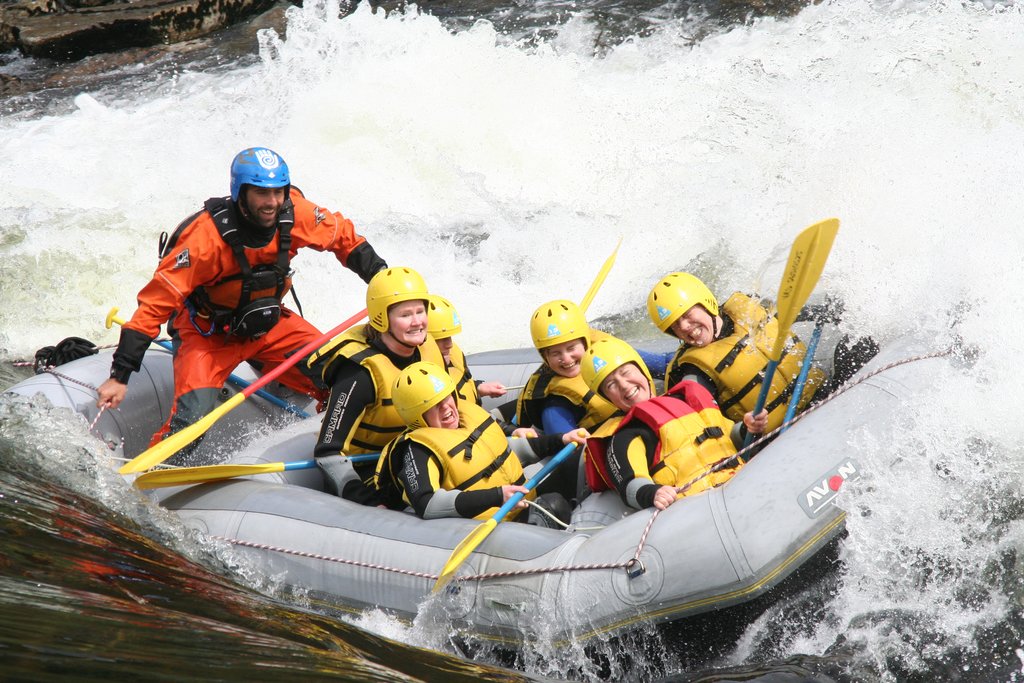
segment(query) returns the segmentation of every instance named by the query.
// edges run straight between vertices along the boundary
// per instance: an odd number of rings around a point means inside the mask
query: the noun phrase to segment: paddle
[[[256,465],[214,465],[194,467],[174,468],[146,472],[135,479],[134,486],[141,489],[150,489],[209,482],[245,476],[315,468],[315,459],[284,463],[280,462]],[[376,461],[379,457],[379,453],[348,456],[352,462],[365,462]]]
[[[506,501],[492,517],[478,526],[456,546],[445,565],[432,590],[435,592],[441,589],[450,582],[458,568],[468,557],[487,537],[497,526],[507,514],[526,495],[522,492],[517,492]],[[564,447],[536,474],[523,485],[529,491],[534,489],[541,481],[565,460],[576,448],[578,444],[570,443]]]
[[[304,418],[309,417],[309,414],[297,407],[263,390],[257,390],[256,395],[281,408],[289,412]],[[119,307],[112,307],[108,313],[105,322],[106,329],[110,329],[114,323],[123,326],[126,320],[117,315]],[[248,387],[250,383],[237,375],[231,374],[228,379],[233,384],[243,388]],[[152,341],[163,348],[173,352],[173,347],[171,343],[159,340]]]
[[[802,363],[800,372],[794,386],[794,390],[789,402],[780,433],[786,431],[789,427],[789,422],[793,419],[805,385],[818,343],[819,343],[822,332],[822,326],[819,322],[815,327],[810,340],[808,343],[806,353]]]
[[[328,332],[311,341],[275,368],[223,403],[198,421],[179,431],[172,434],[124,465],[118,470],[122,474],[140,472],[162,462],[205,433],[218,419],[241,403],[249,396],[278,377],[291,367],[303,360],[311,353],[338,334],[344,331],[366,316],[367,312],[365,308]]]
[[[451,579],[458,568],[479,544],[483,542],[513,507],[524,497],[524,493],[516,493],[489,519],[472,531],[453,551],[433,588],[435,592],[444,587]],[[620,238],[613,252],[606,260],[580,303],[580,310],[585,313],[614,264],[622,239]],[[534,476],[524,486],[530,491],[572,453],[576,445],[568,444],[557,454]]]
[[[600,287],[603,283],[608,273],[614,264],[618,249],[621,245],[622,239],[620,236],[618,243],[612,253],[606,260],[592,284],[581,301],[580,306],[581,311],[585,313]]]
[[[803,230],[794,240],[779,289],[777,304],[778,333],[766,369],[760,392],[752,412],[756,415],[762,410],[766,402],[774,373],[779,362],[788,337],[789,330],[817,282],[823,269],[839,226],[839,220],[834,218],[822,221]],[[753,435],[748,433],[744,444],[745,448],[753,439]]]

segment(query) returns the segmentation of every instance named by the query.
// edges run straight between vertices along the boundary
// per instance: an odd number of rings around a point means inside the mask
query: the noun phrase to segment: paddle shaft
[[[309,414],[297,407],[268,392],[261,389],[255,393],[257,395],[270,403],[279,407],[286,411],[301,417],[308,418]],[[108,329],[113,322],[123,327],[126,320],[116,315],[118,308],[114,307],[109,313],[106,320],[106,325]],[[228,381],[237,386],[243,388],[249,386],[250,382],[234,374],[228,376]],[[153,343],[173,353],[174,349],[172,343],[160,340],[153,340]]]
[[[310,469],[316,467],[316,458],[306,460],[289,462],[284,464],[283,470],[288,471],[293,470]],[[380,458],[380,453],[370,453],[368,454],[361,454],[346,456],[350,461],[358,463],[365,462],[375,462]]]
[[[779,361],[775,359],[770,359],[765,368],[765,375],[754,407],[752,412],[755,416],[760,413],[765,406],[773,377]],[[746,446],[752,438],[748,432]]]
[[[275,368],[232,397],[196,422],[168,436],[120,468],[119,473],[124,474],[142,471],[162,462],[205,433],[218,419],[238,405],[253,393],[275,379],[302,360],[325,343],[362,319],[367,313],[365,308],[328,332],[311,341]]]
[[[524,484],[525,492],[518,492],[512,495],[498,510],[493,516],[479,525],[456,546],[434,584],[432,591],[436,592],[450,582],[458,568],[473,551],[477,547],[482,543],[504,518],[523,498],[530,491],[534,488],[568,457],[576,449],[576,444],[570,443],[565,446],[539,471]]]
[[[788,423],[793,419],[805,385],[822,332],[822,327],[819,322],[815,327],[808,345],[794,389],[793,393],[790,399],[783,422],[782,433],[788,429]]]
[[[226,464],[191,467],[179,467],[153,470],[140,475],[133,482],[134,486],[140,489],[149,489],[205,483],[239,477],[274,473],[284,471],[310,469],[316,466],[315,459],[298,461],[247,465]],[[349,456],[353,462],[365,462],[376,461],[379,457],[380,453],[373,453]]]
[[[570,443],[563,447],[547,464],[524,484],[525,492],[515,492],[498,510],[492,518],[496,522],[500,522],[521,500],[550,474],[556,468],[570,456],[578,444]]]

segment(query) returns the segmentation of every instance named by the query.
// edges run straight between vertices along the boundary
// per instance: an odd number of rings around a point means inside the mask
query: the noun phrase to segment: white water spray
[[[950,309],[967,304],[957,332],[979,354],[975,367],[934,378],[936,392],[906,409],[900,434],[849,434],[850,444],[872,475],[839,501],[850,511],[845,574],[827,624],[791,638],[774,654],[825,651],[842,632],[882,657],[891,651],[918,666],[896,628],[862,617],[889,603],[925,616],[950,647],[965,647],[976,629],[1007,614],[1016,599],[987,584],[985,571],[1008,550],[1024,546],[1018,526],[993,500],[1019,497],[1024,384],[1016,379],[1024,338],[1019,197],[1024,141],[1024,12],[1018,7],[951,2],[881,3],[857,1],[811,6],[792,19],[759,21],[689,46],[673,25],[594,58],[592,27],[571,20],[555,41],[533,49],[511,44],[484,22],[454,34],[429,15],[374,13],[366,4],[342,20],[331,5],[290,9],[287,38],[263,34],[261,65],[217,74],[185,74],[140,93],[81,94],[71,115],[0,122],[0,154],[5,172],[0,191],[0,354],[7,359],[30,357],[35,349],[72,334],[111,343],[100,323],[113,304],[126,312],[156,263],[156,236],[199,208],[203,198],[226,193],[230,158],[242,147],[261,143],[282,152],[307,196],[350,217],[390,263],[412,265],[458,307],[466,328],[458,343],[468,352],[528,344],[528,315],[550,298],[580,298],[620,235],[626,237],[614,268],[591,309],[592,316],[639,313],[649,288],[664,272],[693,266],[722,295],[741,288],[774,293],[788,244],[802,227],[834,214],[843,223],[819,289],[841,295],[847,304],[846,330],[886,340],[914,329],[946,343]],[[363,286],[324,254],[296,258],[297,282],[308,317],[325,330],[362,306]],[[952,587],[933,580],[938,575],[956,577]]]

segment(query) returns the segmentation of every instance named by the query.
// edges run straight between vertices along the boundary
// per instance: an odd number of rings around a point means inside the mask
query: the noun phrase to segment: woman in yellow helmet
[[[384,500],[393,508],[409,506],[422,518],[459,517],[487,519],[516,492],[525,492],[523,466],[555,453],[567,442],[583,443],[587,435],[584,429],[566,434],[512,440],[513,447],[491,414],[475,403],[459,399],[453,379],[443,368],[433,363],[419,362],[408,366],[397,375],[392,392],[394,406],[408,428],[400,437],[387,446],[378,462],[375,480]],[[557,489],[560,485],[549,478],[537,489],[540,494]],[[525,508],[527,504],[524,500],[518,507]]]
[[[395,380],[401,370],[418,361],[426,360],[439,364],[444,362],[440,351],[427,331],[427,307],[430,296],[423,278],[411,268],[393,267],[377,272],[367,286],[366,301],[369,323],[350,329],[311,355],[307,365],[331,389],[319,437],[314,453],[317,465],[325,475],[325,490],[362,504],[379,505],[382,501],[373,485],[374,463],[354,465],[344,456],[378,452],[406,428],[392,404],[391,395]]]
[[[703,282],[689,273],[675,272],[664,276],[649,293],[647,305],[650,318],[660,330],[679,339],[681,344],[667,369],[665,387],[670,388],[685,378],[699,383],[715,397],[723,413],[734,421],[742,420],[744,414],[754,407],[771,351],[779,334],[779,326],[773,308],[767,308],[758,299],[739,292],[733,294],[721,305]],[[766,405],[769,415],[768,429],[775,429],[781,426],[807,347],[790,331],[786,349],[773,377]],[[826,381],[825,372],[812,366],[797,408],[804,409]]]
[[[581,309],[573,302],[566,300],[555,300],[538,307],[531,318],[531,336],[543,362],[539,368],[531,375],[517,401],[515,422],[523,428],[536,428],[547,434],[563,434],[578,427],[593,431],[615,412],[615,408],[602,397],[588,389],[580,374],[580,360],[590,344],[609,335],[589,326]],[[569,500],[579,499],[579,450],[560,465],[559,471],[568,485],[561,492]]]
[[[588,346],[595,340],[610,336],[605,333],[591,328],[580,308],[573,302],[566,300],[555,300],[540,306],[531,317],[531,337],[543,361],[541,366],[532,374],[518,400],[516,410],[517,424],[524,427],[537,427],[548,433],[564,433],[576,427],[594,429],[614,412],[614,407],[600,396],[589,390],[580,375],[580,360]]]
[[[641,509],[653,506],[662,511],[679,497],[709,489],[726,481],[740,468],[741,462],[727,460],[740,449],[747,432],[763,433],[769,416],[765,410],[757,416],[747,412],[742,423],[734,423],[722,414],[710,393],[696,382],[684,381],[677,384],[665,396],[653,397],[653,380],[640,356],[625,342],[611,338],[595,341],[582,358],[583,374],[590,388],[615,405],[619,413],[603,425],[587,443],[586,463],[588,484],[593,491],[615,489],[629,507]],[[681,495],[675,489],[702,477]]]
[[[456,391],[460,398],[481,405],[480,396],[497,398],[503,396],[507,393],[504,385],[499,382],[474,380],[466,362],[465,354],[452,338],[456,334],[462,331],[461,319],[452,303],[447,298],[433,294],[428,304],[428,332],[435,340],[444,358],[446,368],[456,384]]]

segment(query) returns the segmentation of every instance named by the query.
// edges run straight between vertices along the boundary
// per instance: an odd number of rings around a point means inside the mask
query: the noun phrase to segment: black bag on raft
[[[74,360],[98,353],[98,347],[93,343],[85,339],[77,337],[67,337],[55,346],[48,346],[40,349],[35,353],[34,370],[37,375],[44,372],[47,368],[62,365]]]

